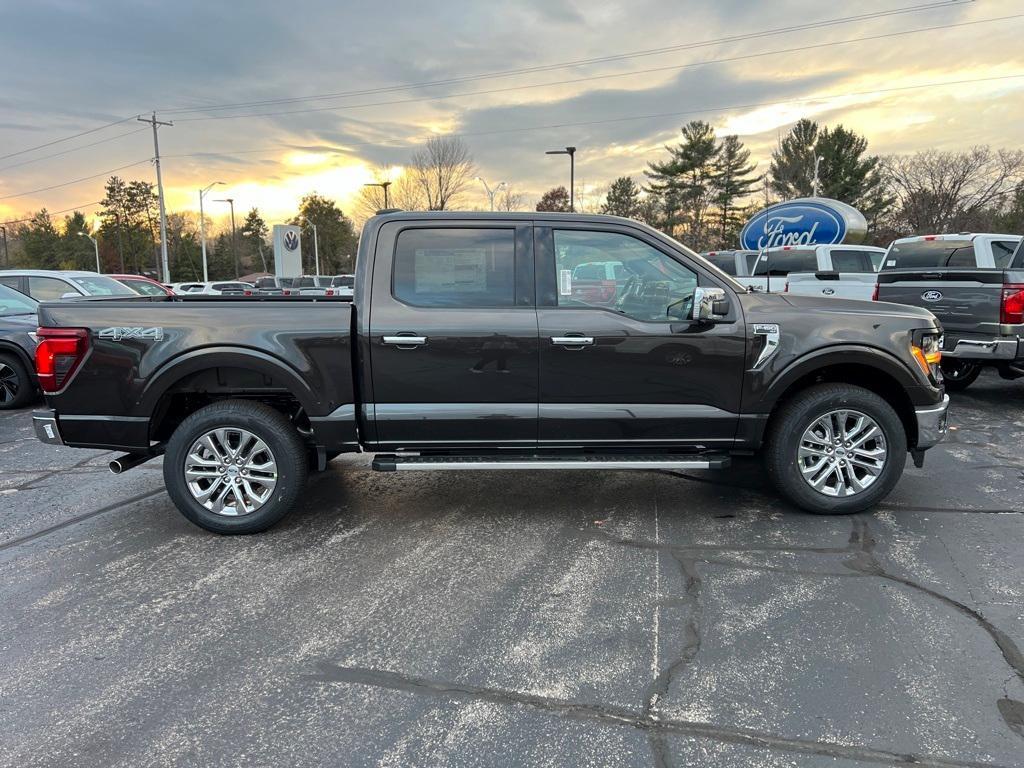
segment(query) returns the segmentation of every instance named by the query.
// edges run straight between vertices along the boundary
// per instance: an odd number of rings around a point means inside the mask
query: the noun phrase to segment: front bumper
[[[55,412],[49,409],[34,411],[32,417],[34,430],[37,438],[43,442],[52,444],[63,445],[64,442],[59,429]]]
[[[948,395],[944,395],[942,402],[938,405],[915,408],[915,413],[917,424],[917,450],[924,450],[932,447],[944,439],[948,429],[947,418],[950,399]]]

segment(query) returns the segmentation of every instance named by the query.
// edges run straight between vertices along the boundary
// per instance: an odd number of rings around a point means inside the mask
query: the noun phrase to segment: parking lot
[[[832,519],[797,513],[775,498],[753,460],[718,473],[608,472],[377,474],[364,456],[341,457],[312,481],[300,511],[268,533],[250,537],[216,537],[186,523],[165,495],[158,461],[116,477],[105,470],[112,454],[48,447],[33,439],[28,409],[0,415],[0,762],[4,765],[502,765],[699,766],[1024,765],[1024,386],[986,373],[969,391],[954,396],[950,437],[873,513]]]

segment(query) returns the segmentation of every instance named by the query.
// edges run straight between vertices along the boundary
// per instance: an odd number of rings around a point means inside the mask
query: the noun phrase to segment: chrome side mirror
[[[708,323],[720,318],[728,313],[728,303],[724,289],[715,287],[697,287],[694,292],[692,320],[697,322]]]

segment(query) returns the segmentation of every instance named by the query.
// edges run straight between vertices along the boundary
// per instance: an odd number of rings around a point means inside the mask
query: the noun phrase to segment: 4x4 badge
[[[137,339],[159,341],[163,339],[163,329],[159,327],[143,328],[145,327],[109,327],[99,331],[97,335],[101,339],[116,341],[121,341],[129,339]]]

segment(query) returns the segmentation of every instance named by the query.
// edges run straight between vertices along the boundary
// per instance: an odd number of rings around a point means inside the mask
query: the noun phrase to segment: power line
[[[2,160],[28,153],[87,135],[92,134],[110,127],[134,120],[138,115],[133,116],[121,119],[84,131],[39,145],[3,155],[0,155],[0,160]]]
[[[102,204],[103,200],[79,205],[58,211],[47,211],[48,215],[53,216],[74,211],[82,210]],[[9,225],[28,222],[34,220],[34,215],[33,217],[23,218],[23,219],[0,222],[3,225]]]
[[[90,143],[59,152],[19,162],[11,165],[0,167],[0,171],[5,171],[56,157],[62,156],[122,138],[145,131],[145,128],[140,128]]]
[[[69,181],[34,190],[26,191],[8,195],[0,196],[0,200],[5,200],[34,194],[76,184],[132,167],[151,162],[152,158],[146,158],[146,159],[97,173],[92,175]]]
[[[823,20],[792,26],[775,28],[703,41],[662,47],[536,66],[504,70],[415,83],[304,96],[196,107],[165,109],[160,112],[181,114],[198,113],[331,99],[390,92],[442,85],[448,85],[527,74],[657,55],[755,39],[911,13],[959,6],[971,3],[975,0],[944,0],[893,9]]]
[[[325,107],[232,115],[219,115],[185,118],[179,118],[179,123],[284,116],[289,115],[340,111],[370,107],[434,101],[445,101],[471,96],[477,96],[618,78],[669,71],[677,71],[720,63],[729,63],[768,56],[828,48],[835,46],[891,38],[900,36],[1023,18],[1024,14],[1015,14],[1001,17],[933,26],[850,39],[795,47],[766,52],[714,59],[680,65],[673,65],[539,83],[480,90],[440,96],[428,96]]]

